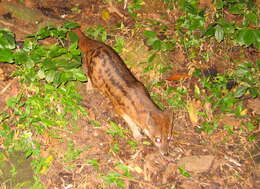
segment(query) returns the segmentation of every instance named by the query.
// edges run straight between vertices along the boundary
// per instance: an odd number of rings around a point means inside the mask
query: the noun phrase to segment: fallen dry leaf
[[[198,124],[199,119],[198,114],[199,110],[200,112],[201,106],[202,106],[200,101],[190,100],[192,101],[188,101],[187,104],[187,109],[189,114],[190,120],[193,126],[199,125]]]
[[[166,79],[167,80],[174,81],[178,81],[184,79],[192,77],[191,76],[187,74],[173,74]]]
[[[110,19],[110,13],[108,11],[104,10],[103,12],[102,10],[101,17],[102,19],[106,21]]]

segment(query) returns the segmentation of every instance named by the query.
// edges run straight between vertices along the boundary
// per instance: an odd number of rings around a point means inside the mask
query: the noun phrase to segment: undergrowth
[[[40,157],[41,147],[40,143],[35,140],[36,137],[46,133],[50,136],[56,138],[61,138],[58,133],[59,129],[66,129],[70,126],[76,126],[76,121],[80,115],[86,115],[87,113],[80,103],[81,97],[77,91],[75,81],[87,81],[84,72],[80,69],[81,63],[81,54],[77,47],[77,37],[69,30],[78,25],[71,23],[67,23],[63,26],[58,28],[50,26],[40,30],[26,39],[21,46],[18,46],[12,33],[6,30],[0,30],[0,61],[14,64],[18,67],[11,77],[17,77],[21,83],[19,94],[15,97],[11,97],[7,102],[8,109],[0,113],[0,119],[1,123],[0,128],[0,134],[4,149],[8,152],[19,151],[25,152],[26,157],[33,157],[32,165],[35,175],[44,173],[51,162],[52,156],[45,158]],[[50,37],[57,41],[48,45],[42,45],[41,41]],[[66,46],[67,40],[68,35],[70,44]],[[40,186],[40,182],[35,182],[39,184],[36,188]],[[74,158],[68,156],[67,159]]]

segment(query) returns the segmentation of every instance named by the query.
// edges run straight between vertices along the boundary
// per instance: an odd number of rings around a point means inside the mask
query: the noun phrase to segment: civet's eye
[[[161,138],[160,137],[156,137],[155,140],[155,142],[160,143],[161,142]]]
[[[167,137],[168,140],[172,140],[172,137],[170,136]]]

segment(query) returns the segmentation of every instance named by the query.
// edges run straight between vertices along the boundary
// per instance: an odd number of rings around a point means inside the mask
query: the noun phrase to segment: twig
[[[143,181],[138,180],[133,178],[123,177],[117,177],[123,180],[130,181],[137,183],[146,185],[154,189],[159,189],[159,187],[153,185],[153,184]]]
[[[112,1],[109,1],[108,4],[109,4],[109,8],[108,8],[110,12],[114,12],[122,18],[126,18],[125,17],[113,4]]]
[[[15,80],[14,78],[13,80],[12,80],[0,91],[0,95],[1,95],[6,92],[6,91],[12,84]]]
[[[124,7],[122,8],[126,9],[128,1],[129,0],[124,0]]]

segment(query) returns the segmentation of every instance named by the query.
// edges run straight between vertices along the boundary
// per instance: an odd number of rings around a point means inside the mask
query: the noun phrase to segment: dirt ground
[[[124,177],[120,178],[125,182],[125,188],[134,189],[156,188],[201,189],[257,189],[260,185],[260,163],[259,149],[254,148],[252,144],[245,144],[241,142],[242,138],[235,138],[220,131],[210,135],[197,132],[195,127],[190,122],[188,113],[182,110],[174,110],[174,124],[173,139],[170,144],[170,154],[166,157],[162,157],[148,139],[139,143],[137,148],[132,148],[128,141],[134,140],[130,131],[126,132],[126,137],[113,137],[106,132],[109,127],[109,121],[115,122],[127,129],[127,124],[118,116],[114,112],[110,101],[95,89],[87,90],[86,84],[79,84],[78,89],[83,98],[82,103],[88,112],[88,116],[80,118],[77,129],[73,132],[60,131],[59,135],[62,136],[63,140],[55,139],[48,136],[42,136],[38,139],[44,148],[42,155],[47,157],[51,154],[54,159],[48,171],[41,176],[41,180],[45,187],[49,189],[55,188],[60,189],[77,188],[81,189],[86,188],[92,189],[103,188],[119,188],[115,184],[107,185],[102,178],[110,172],[123,172],[116,165],[120,163],[129,166],[132,177]],[[17,40],[22,40],[30,33],[34,32],[47,23],[61,24],[68,20],[80,23],[82,29],[95,26],[100,24],[107,28],[123,23],[130,31],[134,26],[134,21],[124,8],[124,3],[108,3],[104,1],[88,0],[83,1],[79,0],[67,0],[25,1],[24,5],[18,4],[29,14],[34,14],[37,24],[29,16],[28,20],[22,19],[16,13],[9,4],[17,1],[2,1],[0,5],[0,27],[8,28],[15,33]],[[6,99],[19,93],[19,81],[15,78],[10,77],[11,72],[15,70],[15,66],[0,63],[0,108],[4,110]],[[170,55],[171,62],[179,62],[171,65],[177,73],[189,71],[185,53],[181,48],[176,48]],[[202,66],[208,67],[213,64],[220,73],[233,67],[227,60],[223,60],[221,52],[216,52],[207,65]],[[64,161],[64,155],[68,150],[68,145],[72,140],[75,145],[75,149],[81,149],[82,151],[77,158],[71,162]],[[160,16],[160,11],[154,13],[153,8],[158,7],[157,2],[145,1],[152,4],[142,12],[142,17],[147,18],[152,17],[156,18]],[[238,126],[242,122],[237,118],[228,115],[221,120],[222,124],[227,123]],[[245,52],[245,59],[252,60],[259,58],[259,53],[249,49]],[[192,174],[191,178],[183,176],[178,168],[186,164],[185,170]],[[260,102],[256,101],[247,101],[249,107],[257,109]],[[93,159],[100,163],[98,169],[86,162]],[[102,11],[108,11],[110,16],[107,20],[102,18]],[[238,49],[230,49],[231,58],[237,56]],[[143,79],[137,68],[132,71],[139,79]],[[110,149],[118,144],[120,151],[116,153]],[[99,127],[93,127],[93,120],[102,123]],[[176,13],[166,21],[173,22],[176,18]],[[188,81],[183,84],[191,87],[194,81]],[[173,82],[168,85],[179,86],[179,82]],[[78,7],[81,11],[70,11],[74,7]],[[131,39],[131,33],[121,33]],[[31,10],[37,10],[36,14],[31,12]],[[9,11],[14,13],[8,16]]]

